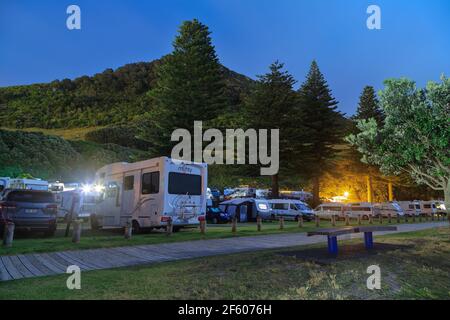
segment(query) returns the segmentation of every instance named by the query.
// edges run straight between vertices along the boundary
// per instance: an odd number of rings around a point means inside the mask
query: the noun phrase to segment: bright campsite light
[[[344,197],[348,198],[347,197],[349,196],[349,192],[345,191],[347,192],[344,192]]]
[[[84,184],[86,185],[82,185],[82,190],[84,193],[88,193],[92,191],[92,185],[88,184]]]
[[[98,192],[102,192],[104,188],[102,185],[95,185],[94,188],[95,191]]]

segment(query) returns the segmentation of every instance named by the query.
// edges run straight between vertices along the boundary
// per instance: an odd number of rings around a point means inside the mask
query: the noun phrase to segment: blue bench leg
[[[328,236],[328,250],[330,254],[337,255],[338,251],[337,238],[336,236]]]
[[[365,245],[366,249],[372,249],[374,245],[373,244],[373,236],[372,232],[366,232],[364,233]]]

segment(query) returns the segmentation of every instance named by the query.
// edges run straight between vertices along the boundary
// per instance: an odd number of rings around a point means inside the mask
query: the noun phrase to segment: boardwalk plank
[[[13,279],[7,270],[2,261],[2,259],[0,259],[0,281],[4,281],[11,280]]]
[[[69,265],[77,265],[82,270],[88,271],[89,270],[98,269],[100,268],[91,264],[84,263],[72,255],[68,252],[56,252],[55,254],[61,258],[69,262]]]
[[[19,256],[10,256],[10,259],[11,261],[19,272],[24,276],[22,277],[33,277],[33,275],[20,260],[18,257]]]
[[[51,256],[46,256],[39,254],[33,254],[34,259],[35,259],[44,266],[48,269],[55,274],[57,274],[65,272],[65,270],[62,265],[57,264],[54,260],[49,257]]]
[[[35,276],[42,276],[46,274],[44,273],[34,266],[28,258],[27,256],[23,255],[17,255],[18,258],[25,267]]]
[[[4,265],[10,275],[13,279],[19,279],[23,278],[23,276],[16,268],[10,259],[10,257],[8,256],[2,256],[1,258]]]

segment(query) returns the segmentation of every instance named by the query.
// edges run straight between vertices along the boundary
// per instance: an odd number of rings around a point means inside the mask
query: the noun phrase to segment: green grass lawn
[[[0,247],[0,255],[9,255],[23,253],[33,253],[57,251],[111,247],[134,245],[151,244],[195,240],[232,237],[237,236],[249,236],[295,232],[306,232],[316,229],[314,222],[305,222],[304,227],[300,229],[296,222],[286,221],[284,229],[280,231],[278,222],[264,222],[262,226],[262,231],[258,232],[256,227],[256,223],[248,223],[238,224],[236,235],[232,233],[230,224],[222,225],[208,225],[207,230],[205,235],[201,235],[198,228],[184,229],[169,236],[160,232],[153,232],[145,234],[133,235],[132,239],[124,239],[122,230],[91,231],[86,224],[79,244],[73,244],[70,237],[64,237],[64,230],[65,224],[59,224],[56,236],[47,238],[39,234],[23,235],[17,235],[11,248]],[[321,220],[320,228],[331,227],[330,222]],[[339,221],[336,226],[341,226],[345,225],[344,221]],[[356,225],[356,221],[352,221],[352,225]],[[362,224],[369,224],[365,220]]]
[[[376,238],[376,243],[405,244],[412,245],[405,249],[398,249],[391,251],[382,251],[366,257],[341,259],[332,264],[322,265],[279,254],[290,250],[297,251],[313,247],[324,247],[324,244],[305,247],[272,250],[195,259],[128,268],[83,272],[81,278],[81,290],[67,290],[66,285],[67,275],[18,280],[0,283],[0,298],[7,299],[450,299],[450,227],[382,236]],[[368,290],[366,286],[367,266],[377,264],[381,269],[381,290]],[[346,244],[361,241],[354,240],[341,243]]]

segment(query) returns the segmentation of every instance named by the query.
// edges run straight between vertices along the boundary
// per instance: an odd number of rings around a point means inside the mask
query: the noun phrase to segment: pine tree
[[[300,145],[305,128],[301,126],[301,113],[298,96],[292,88],[296,81],[287,71],[283,71],[283,64],[277,61],[270,65],[270,72],[258,77],[258,81],[254,89],[246,100],[244,110],[244,118],[249,128],[257,129],[279,129],[279,148],[280,172],[290,173],[293,169],[293,161],[301,151]],[[279,173],[272,177],[272,197],[278,197],[279,189]]]
[[[149,93],[153,106],[151,110],[147,113],[141,129],[141,137],[147,140],[153,145],[151,151],[156,155],[170,155],[172,147],[177,142],[171,142],[171,133],[178,128],[188,129],[192,133],[195,120],[207,121],[215,118],[228,105],[224,94],[225,90],[225,85],[220,65],[210,37],[210,32],[207,26],[195,19],[183,22],[173,43],[174,52],[164,58],[157,71],[157,81],[154,87]]]
[[[359,104],[355,115],[353,118],[358,120],[365,119],[373,118],[377,121],[378,125],[382,125],[384,120],[384,116],[383,112],[380,108],[379,103],[374,88],[371,86],[366,86],[363,90],[362,95],[361,93]]]
[[[304,116],[302,121],[311,133],[305,142],[308,146],[301,159],[306,170],[305,175],[312,179],[313,185],[313,201],[315,205],[319,203],[320,181],[321,175],[332,168],[332,159],[337,155],[336,145],[342,143],[343,129],[343,117],[341,113],[336,110],[338,102],[334,99],[325,79],[323,75],[320,71],[316,61],[313,61],[306,79],[299,90],[300,101]]]

